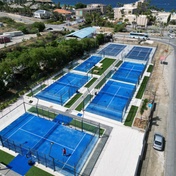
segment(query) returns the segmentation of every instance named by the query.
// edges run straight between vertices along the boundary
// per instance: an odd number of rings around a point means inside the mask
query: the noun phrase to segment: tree
[[[88,5],[78,2],[80,3],[75,4],[75,9],[84,8],[88,7],[86,6]]]
[[[42,32],[45,28],[45,24],[42,22],[34,22],[32,25],[32,27],[36,28],[40,31],[38,32]]]
[[[96,42],[100,45],[104,43],[104,35],[102,34],[98,34],[96,37]]]

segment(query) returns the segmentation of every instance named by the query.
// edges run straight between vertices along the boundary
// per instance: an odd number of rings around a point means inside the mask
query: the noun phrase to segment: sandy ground
[[[165,156],[165,151],[158,151],[154,150],[152,146],[153,144],[153,136],[155,132],[159,133],[166,137],[167,128],[167,119],[169,100],[170,99],[169,95],[170,85],[168,77],[169,79],[169,65],[171,65],[174,58],[173,55],[173,49],[167,45],[160,43],[158,43],[158,49],[155,55],[155,59],[154,62],[155,66],[150,80],[147,89],[148,91],[146,92],[148,96],[155,96],[156,108],[156,110],[154,114],[151,132],[150,131],[148,142],[147,152],[143,165],[142,169],[141,176],[164,176]],[[166,64],[161,64],[160,59],[161,56],[165,56],[166,60],[165,59]]]

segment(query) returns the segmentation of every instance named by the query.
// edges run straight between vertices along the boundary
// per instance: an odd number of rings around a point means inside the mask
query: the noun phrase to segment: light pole
[[[49,156],[51,157],[50,153],[51,154],[52,147],[54,143],[55,142],[51,142],[50,145]]]
[[[54,142],[51,142],[50,144],[49,157],[53,158],[52,159],[53,165],[53,169],[55,172],[55,164],[54,159],[51,155],[52,146],[54,145]]]

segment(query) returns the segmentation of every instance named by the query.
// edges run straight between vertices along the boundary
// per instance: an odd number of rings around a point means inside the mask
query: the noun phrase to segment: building
[[[172,15],[171,16],[170,20],[176,20],[176,14],[174,13],[172,14],[169,12],[158,12],[156,13],[155,14],[157,23],[158,22],[167,23],[167,20],[170,14]]]
[[[139,5],[140,7],[144,2],[146,0],[140,0],[136,2],[131,4],[125,4],[123,5],[125,6],[121,7],[114,8],[114,19],[117,19],[118,20],[125,17],[127,15],[135,14],[136,11]]]
[[[38,10],[34,12],[34,17],[36,18],[45,19],[50,18],[51,14],[51,12],[44,10]]]
[[[93,36],[96,32],[96,28],[92,27],[86,27],[88,28],[84,28],[82,29],[67,35],[66,37],[68,38],[69,37],[77,38],[81,39],[85,38],[89,38],[93,37]]]
[[[146,27],[148,22],[147,16],[146,15],[142,15],[136,16],[135,14],[139,5],[143,5],[141,4],[145,1],[144,0],[140,0],[136,2],[131,4],[126,4],[122,7],[116,8],[114,8],[114,19],[118,20],[119,21],[125,21],[127,18],[128,22],[128,23],[133,24],[137,24],[135,25]]]
[[[106,12],[106,5],[102,4],[88,4],[86,8],[76,9],[75,12],[77,17],[85,17],[87,13],[88,14],[95,13],[105,14]]]
[[[52,12],[56,12],[62,15],[67,19],[65,20],[69,20],[72,14],[73,13],[69,11],[64,9],[56,9]]]

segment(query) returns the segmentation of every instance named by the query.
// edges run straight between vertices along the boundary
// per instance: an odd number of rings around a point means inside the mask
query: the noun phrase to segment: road
[[[142,167],[141,176],[175,176],[176,174],[176,165],[175,167],[176,159],[176,117],[175,119],[176,111],[176,92],[175,94],[176,86],[176,39],[171,38],[165,33],[164,37],[153,36],[149,39],[164,43],[173,47],[173,51],[170,54],[166,59],[168,65],[163,65],[159,64],[157,69],[160,69],[159,73],[160,75],[155,79],[160,79],[160,82],[156,98],[156,110],[153,117],[153,121],[151,130],[149,135],[146,156]],[[153,136],[155,132],[159,132],[165,136],[166,142],[165,148],[163,152],[155,151],[152,146],[153,144]],[[119,35],[117,33],[114,37],[121,38],[125,38],[128,36],[124,34]]]
[[[176,165],[175,167],[176,159],[176,117],[175,119],[176,111],[176,92],[175,94],[176,86],[176,59],[175,61],[176,55],[176,44],[175,46],[176,41],[174,39],[173,42],[170,44],[172,45],[174,49],[174,54],[173,52],[174,57],[173,61],[170,67],[171,67],[170,81],[171,85],[171,91],[169,107],[168,120],[167,130],[166,153],[165,176],[175,176],[176,174]]]

